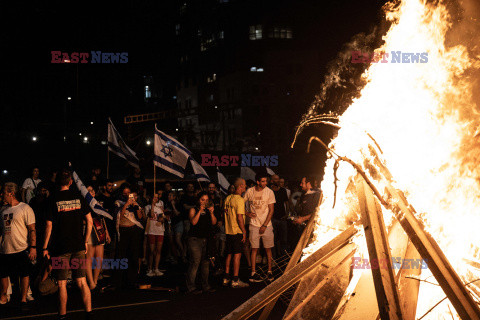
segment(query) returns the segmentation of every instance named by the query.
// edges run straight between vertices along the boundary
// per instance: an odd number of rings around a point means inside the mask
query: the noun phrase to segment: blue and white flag
[[[139,168],[139,160],[134,151],[126,145],[126,144],[113,124],[109,117],[108,130],[108,150],[114,153],[120,157],[124,159],[131,165],[134,167]]]
[[[218,167],[217,168],[217,177],[219,188],[220,186],[220,192],[221,190],[224,194],[228,194],[228,189],[230,185],[228,181],[225,176],[221,173]]]
[[[157,129],[156,124],[155,127],[154,159],[154,165],[163,169],[183,179],[185,172],[185,168],[188,160],[192,155],[192,153],[174,138],[164,133]]]
[[[190,158],[190,162],[192,166],[196,180],[199,181],[204,181],[209,182],[211,181],[208,175],[202,166],[192,158]]]
[[[256,178],[256,173],[250,168],[246,166],[242,166],[241,169],[240,177],[246,180],[246,181],[249,180],[256,181],[255,176]]]
[[[268,175],[269,174],[271,176],[275,175],[275,172],[273,170],[268,167],[266,167],[266,171]]]
[[[94,212],[99,215],[103,216],[111,220],[113,220],[113,218],[98,202],[88,191],[84,184],[80,179],[75,171],[73,171],[72,175],[75,183],[77,187],[86,201]]]

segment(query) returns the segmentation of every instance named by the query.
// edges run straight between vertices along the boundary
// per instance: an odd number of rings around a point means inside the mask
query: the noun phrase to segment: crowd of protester
[[[11,182],[3,184],[0,195],[0,238],[0,305],[18,303],[22,309],[28,309],[28,302],[38,296],[58,293],[60,318],[65,318],[67,301],[67,283],[76,284],[80,290],[88,319],[91,315],[91,293],[105,293],[118,289],[137,289],[140,282],[166,277],[173,266],[182,266],[186,269],[182,285],[187,294],[201,294],[215,291],[215,284],[211,281],[214,275],[223,278],[222,285],[234,288],[248,287],[250,283],[274,281],[273,269],[275,260],[293,250],[303,230],[319,202],[320,191],[314,178],[305,176],[297,183],[289,184],[277,175],[256,174],[255,181],[235,178],[225,194],[221,192],[215,183],[179,182],[163,182],[157,190],[147,190],[145,178],[138,168],[121,183],[105,179],[97,167],[84,181],[89,195],[83,197],[73,182],[72,172],[67,169],[52,173],[43,181],[39,168],[35,168],[21,186]],[[91,209],[86,200],[91,195],[114,219],[106,217]],[[242,264],[249,269],[249,279],[240,280],[239,272]],[[268,271],[265,275],[258,272],[258,265],[265,265]],[[107,260],[110,264],[108,270],[101,270]],[[98,282],[108,277],[108,281]]]

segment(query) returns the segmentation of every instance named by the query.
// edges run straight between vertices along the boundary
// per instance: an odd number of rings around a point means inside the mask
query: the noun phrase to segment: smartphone
[[[130,193],[129,196],[130,199],[134,199],[134,194],[132,193]]]

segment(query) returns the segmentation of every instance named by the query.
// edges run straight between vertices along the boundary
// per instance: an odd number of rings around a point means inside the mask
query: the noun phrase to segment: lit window
[[[219,32],[219,39],[224,39],[224,31],[223,30]]]
[[[257,72],[262,72],[265,70],[262,68],[257,68]]]
[[[268,35],[269,38],[284,39],[292,39],[293,37],[292,29],[289,27],[275,27],[271,29],[270,28]]]
[[[145,99],[151,98],[151,91],[149,86],[145,86]]]
[[[250,70],[252,72],[256,72],[257,70],[257,68],[255,67],[251,67]]]
[[[176,24],[175,27],[175,34],[178,35],[180,34],[180,24]]]
[[[257,40],[262,39],[263,35],[262,25],[253,25],[255,26],[250,26],[249,31],[249,39],[252,40]]]
[[[210,83],[215,82],[216,80],[216,75],[215,73],[212,75],[207,77],[207,82]]]

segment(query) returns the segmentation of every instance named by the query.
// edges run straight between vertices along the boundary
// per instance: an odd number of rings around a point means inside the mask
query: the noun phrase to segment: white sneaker
[[[155,271],[151,270],[148,270],[147,274],[145,274],[149,277],[153,277],[157,275],[156,274]]]
[[[156,277],[157,276],[162,276],[165,274],[158,269],[157,269],[154,271]]]
[[[244,282],[243,283],[240,279],[237,281],[232,281],[231,286],[233,288],[242,288],[249,287],[249,284]]]
[[[35,300],[31,293],[28,293],[26,299],[28,301],[34,301]]]

